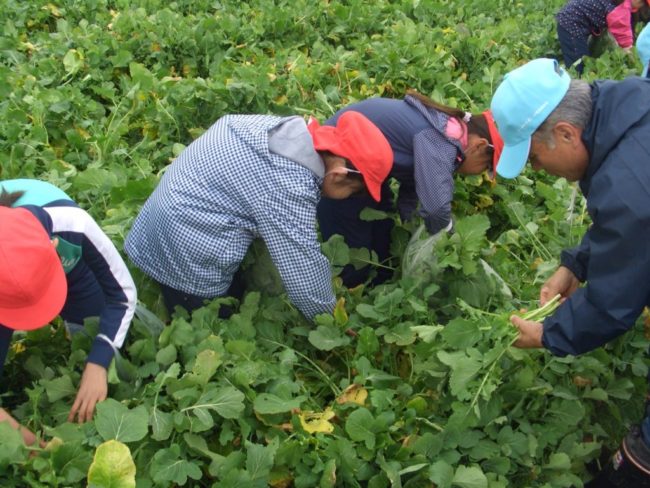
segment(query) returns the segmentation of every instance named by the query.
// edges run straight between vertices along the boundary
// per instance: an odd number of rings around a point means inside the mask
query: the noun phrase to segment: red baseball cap
[[[63,307],[67,294],[67,283],[62,264],[48,233],[38,219],[26,209],[16,208],[0,207],[0,289],[0,324],[15,330],[33,330],[44,326],[57,316]]]
[[[313,117],[309,122],[308,127],[316,150],[326,150],[338,156],[348,159],[361,174],[367,187],[368,191],[375,201],[380,201],[381,195],[381,186],[391,170],[393,163],[393,152],[386,138],[376,125],[358,111],[346,111],[338,118],[336,126],[321,126]]]
[[[483,112],[483,114],[487,123],[492,146],[493,146],[493,165],[491,175],[492,179],[496,177],[496,171],[497,165],[503,149],[504,145],[503,139],[497,129],[491,110],[487,110]]]

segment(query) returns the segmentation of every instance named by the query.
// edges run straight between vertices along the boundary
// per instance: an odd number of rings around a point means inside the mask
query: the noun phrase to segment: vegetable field
[[[110,368],[109,399],[99,404],[93,421],[82,425],[65,422],[91,341],[83,333],[67,339],[63,323],[15,336],[1,383],[0,403],[24,424],[50,441],[47,448],[30,455],[17,432],[0,424],[0,485],[4,487],[305,487],[432,488],[579,487],[615,449],[629,426],[641,418],[646,386],[649,318],[642,318],[635,329],[605,347],[580,357],[556,358],[545,352],[511,348],[515,333],[507,318],[520,309],[537,309],[538,288],[557,266],[561,249],[576,245],[589,223],[580,194],[566,181],[527,172],[515,180],[493,183],[486,177],[457,178],[454,208],[457,232],[434,241],[421,233],[420,222],[397,222],[392,237],[392,279],[380,286],[345,289],[335,277],[338,302],[335,312],[308,323],[286,298],[262,245],[254,246],[244,262],[249,291],[240,303],[231,298],[219,299],[190,316],[179,314],[168,320],[155,286],[133,268],[141,302],[119,361]],[[172,159],[224,113],[312,114],[322,120],[346,104],[372,96],[401,97],[410,87],[450,105],[477,112],[485,109],[503,74],[531,58],[559,54],[553,15],[563,1],[313,0],[83,0],[4,0],[0,15],[0,178],[44,178],[67,192],[96,219],[120,249],[137,212]],[[641,71],[636,59],[607,48],[600,58],[586,60],[585,78],[621,78]],[[365,250],[349,249],[336,237],[322,245],[336,272],[347,264],[362,265],[375,258]],[[229,319],[219,319],[217,310],[226,303],[237,310]]]

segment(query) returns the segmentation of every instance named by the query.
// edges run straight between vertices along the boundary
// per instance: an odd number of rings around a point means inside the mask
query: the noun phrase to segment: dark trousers
[[[346,244],[352,248],[365,248],[376,253],[380,263],[386,262],[390,255],[390,243],[393,221],[389,219],[366,221],[360,218],[361,211],[367,207],[383,211],[391,211],[391,207],[389,191],[382,191],[382,201],[378,203],[368,196],[351,197],[346,199],[340,200],[321,198],[317,210],[317,215],[321,233],[323,240],[327,240],[335,234],[342,235]],[[347,265],[341,273],[341,278],[346,286],[351,288],[365,282],[368,278],[372,267],[368,266],[356,270],[353,266]],[[378,266],[376,276],[371,283],[378,284],[390,278],[392,273],[386,269]]]
[[[209,301],[217,297],[204,297],[183,292],[160,283],[159,284],[164,303],[171,317],[174,312],[176,307],[180,306],[190,313],[197,309],[202,307]],[[233,280],[228,290],[227,296],[232,296],[241,300],[245,290],[245,285],[240,271],[237,271],[233,277]],[[219,318],[228,318],[235,312],[231,307],[222,305],[219,310]]]
[[[187,311],[190,312],[203,306],[211,298],[194,295],[180,291],[159,283],[164,303],[170,315],[172,314],[177,306],[183,308]]]
[[[571,34],[558,24],[557,25],[557,33],[563,55],[564,63],[567,68],[571,67],[574,63],[580,60],[579,64],[576,65],[576,69],[579,74],[582,74],[584,67],[581,60],[583,56],[587,56],[590,54],[588,41],[588,37],[584,38],[574,38]]]

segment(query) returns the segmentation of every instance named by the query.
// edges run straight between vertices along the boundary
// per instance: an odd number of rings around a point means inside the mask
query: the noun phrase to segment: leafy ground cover
[[[538,288],[557,264],[560,249],[577,243],[588,223],[580,197],[567,182],[526,174],[515,181],[493,184],[479,177],[458,181],[455,204],[456,233],[433,242],[418,230],[418,222],[397,222],[393,235],[393,280],[379,287],[346,289],[336,282],[339,300],[335,313],[309,325],[285,298],[260,245],[246,258],[251,289],[230,319],[218,319],[217,308],[233,299],[217,300],[191,317],[176,315],[168,326],[155,288],[136,272],[142,302],[119,364],[111,369],[110,399],[99,405],[94,421],[83,425],[64,423],[90,342],[84,334],[68,340],[60,324],[16,337],[3,380],[2,403],[27,425],[53,439],[47,449],[30,458],[15,433],[0,425],[0,481],[3,486],[92,486],[453,487],[472,488],[581,486],[590,468],[607,458],[629,426],[640,418],[647,373],[645,323],[614,343],[584,356],[559,359],[541,351],[523,351],[510,347],[514,334],[507,317],[520,308],[535,308]],[[409,87],[468,110],[484,110],[502,74],[530,58],[557,53],[552,16],[562,1],[365,1],[328,2],[259,0],[248,2],[129,0],[6,1],[0,16],[0,177],[39,177],[62,187],[93,215],[119,247],[137,212],[171,159],[222,114],[240,112],[300,113],[325,117],[344,104],[376,95],[400,97]],[[586,76],[620,78],[640,71],[634,60],[611,49],[587,64]],[[336,237],[323,246],[336,268],[373,259],[362,251],[348,249]]]

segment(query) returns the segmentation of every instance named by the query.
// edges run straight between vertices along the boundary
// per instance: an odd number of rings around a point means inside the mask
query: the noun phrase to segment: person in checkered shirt
[[[253,240],[263,238],[292,303],[310,320],[317,314],[331,312],[335,304],[330,264],[321,252],[316,229],[316,207],[321,195],[342,199],[366,190],[376,200],[380,200],[381,186],[391,168],[393,157],[389,143],[376,126],[360,112],[349,112],[333,126],[322,126],[313,118],[308,123],[300,116],[282,117],[266,115],[228,115],[221,118],[200,137],[189,145],[166,170],[157,187],[141,209],[125,241],[125,251],[136,266],[160,284],[164,302],[171,313],[178,304],[190,311],[203,305],[207,300],[227,294],[234,275]]]

